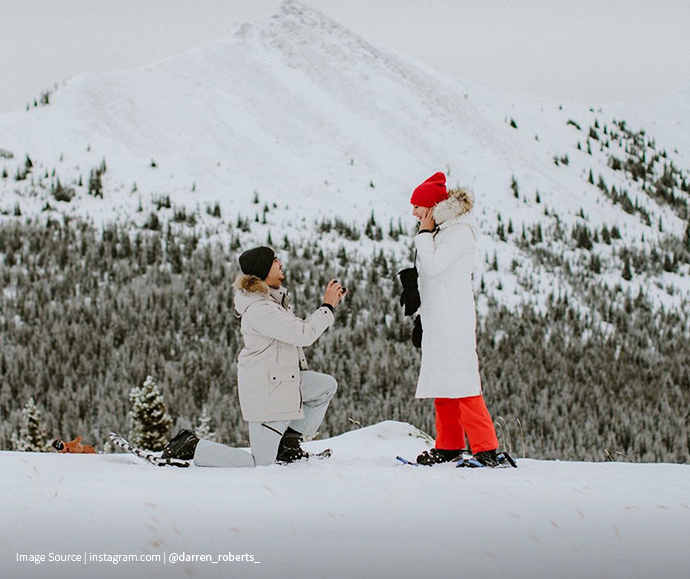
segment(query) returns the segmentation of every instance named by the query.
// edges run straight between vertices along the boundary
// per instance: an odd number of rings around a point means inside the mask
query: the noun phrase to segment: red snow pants
[[[470,397],[460,398],[435,398],[437,439],[435,445],[437,449],[453,450],[466,448],[465,439],[466,434],[473,453],[497,449],[499,445],[492,420],[482,395]]]

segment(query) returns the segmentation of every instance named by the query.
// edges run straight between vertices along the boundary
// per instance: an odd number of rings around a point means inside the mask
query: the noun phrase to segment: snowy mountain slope
[[[77,77],[54,93],[50,107],[33,111],[27,126],[26,115],[15,115],[4,123],[2,133],[16,136],[6,146],[22,157],[25,150],[52,161],[60,151],[70,156],[70,163],[88,164],[106,156],[111,171],[128,185],[136,178],[140,189],[162,189],[189,197],[189,189],[195,180],[200,198],[225,199],[248,210],[255,188],[269,196],[311,208],[310,195],[318,193],[320,209],[336,199],[337,191],[345,191],[355,199],[342,208],[351,210],[357,202],[368,217],[368,208],[383,201],[391,204],[404,191],[401,205],[405,208],[410,180],[418,180],[419,155],[427,157],[426,164],[436,166],[450,147],[444,141],[456,136],[444,126],[445,121],[480,126],[468,136],[481,133],[481,117],[466,105],[457,119],[458,95],[443,95],[424,75],[384,54],[313,11],[287,3],[279,17],[261,26],[244,25],[234,37],[138,70]],[[141,173],[154,157],[160,170]],[[379,191],[370,191],[370,181],[378,182]],[[427,132],[418,132],[421,124],[428,123]],[[85,154],[90,143],[92,156]]]
[[[528,279],[536,305],[564,283],[560,274],[532,264],[529,253],[519,247],[521,231],[540,225],[549,249],[577,266],[582,255],[567,241],[556,240],[552,228],[585,225],[595,231],[617,225],[623,238],[617,245],[645,248],[669,235],[681,239],[688,223],[679,210],[641,189],[661,177],[664,163],[675,163],[676,197],[687,204],[690,195],[680,187],[690,165],[688,142],[670,120],[677,110],[667,105],[659,112],[662,135],[645,138],[644,151],[669,148],[643,181],[633,179],[629,171],[612,169],[611,156],[630,157],[628,140],[607,138],[627,108],[620,104],[610,109],[511,97],[468,83],[460,83],[373,46],[310,8],[286,1],[279,14],[263,23],[242,25],[234,35],[142,69],[78,76],[51,93],[48,105],[0,117],[0,148],[9,153],[0,162],[8,175],[0,181],[1,207],[5,213],[35,214],[46,208],[107,221],[117,218],[143,222],[153,197],[168,195],[173,205],[186,205],[208,221],[203,208],[219,201],[225,221],[233,223],[239,214],[252,218],[266,204],[271,208],[266,225],[253,223],[250,238],[264,242],[269,231],[298,237],[313,235],[313,221],[335,216],[364,223],[374,211],[379,224],[409,218],[410,189],[439,168],[449,173],[449,183],[470,185],[477,194],[477,214],[485,234],[480,262],[497,255],[497,272],[483,271],[488,289],[507,303],[523,303],[526,293],[518,289]],[[603,258],[602,284],[622,284],[635,292],[650,285],[655,301],[677,307],[690,290],[690,267],[684,263],[654,284],[642,277],[628,282],[621,279],[622,264],[613,245],[596,244],[593,251]],[[88,196],[89,172],[106,160],[103,200]],[[607,188],[622,190],[636,207],[627,212],[597,185],[600,175]],[[378,244],[365,241],[347,244],[366,253],[403,247],[387,238]],[[53,200],[57,178],[77,194],[70,203]],[[496,232],[502,222],[516,231],[504,241]],[[28,154],[34,166],[27,175],[24,166]],[[636,124],[649,117],[639,112]],[[336,235],[323,241],[340,243]],[[588,137],[596,125],[597,138]],[[644,127],[630,123],[633,132]]]
[[[460,470],[448,465],[426,468],[405,467],[393,459],[397,453],[413,457],[427,445],[408,424],[386,422],[308,445],[313,451],[331,446],[335,455],[326,461],[249,469],[156,469],[129,455],[70,455],[0,452],[5,492],[0,499],[4,523],[0,539],[0,566],[4,576],[31,579],[43,577],[192,577],[382,577],[417,578],[424,575],[522,579],[527,577],[645,579],[654,576],[675,579],[687,577],[690,559],[686,546],[690,523],[687,466],[662,464],[574,463],[520,460],[518,469]],[[188,555],[252,555],[257,562],[128,562],[90,561],[91,555],[170,555],[184,553]],[[81,555],[82,562],[17,562],[17,555],[50,555]]]

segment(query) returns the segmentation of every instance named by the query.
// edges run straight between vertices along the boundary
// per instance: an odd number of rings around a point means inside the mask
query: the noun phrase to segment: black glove
[[[400,299],[400,305],[405,307],[404,316],[411,316],[419,309],[421,301],[418,286],[418,272],[416,267],[401,270],[399,274],[403,289]]]
[[[412,331],[412,337],[411,335],[413,345],[418,348],[421,348],[422,344],[422,331],[423,333],[422,327],[421,316],[417,315],[414,320],[414,325]]]

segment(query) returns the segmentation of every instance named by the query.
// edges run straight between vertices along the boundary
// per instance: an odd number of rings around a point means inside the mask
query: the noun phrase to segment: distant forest
[[[187,225],[151,219],[146,229],[120,224],[97,229],[83,220],[6,220],[0,226],[0,448],[10,449],[12,434],[19,431],[24,403],[32,396],[42,414],[46,435],[66,439],[79,435],[101,450],[110,430],[128,433],[129,391],[152,375],[160,386],[175,429],[196,424],[205,406],[217,436],[225,443],[247,445],[247,428],[241,418],[236,389],[236,358],[242,342],[233,309],[233,281],[237,273],[238,237],[224,244],[206,239]],[[555,459],[690,462],[690,355],[688,303],[675,312],[652,306],[644,293],[633,295],[596,284],[591,263],[580,270],[565,268],[571,287],[578,287],[578,308],[567,295],[552,295],[544,312],[527,307],[512,312],[489,298],[488,313],[479,318],[478,345],[485,396],[505,447],[511,442],[514,455]],[[325,437],[388,419],[407,421],[434,436],[433,402],[413,399],[421,354],[410,343],[411,320],[402,316],[394,273],[406,266],[379,252],[366,262],[341,248],[325,249],[315,239],[297,247],[286,240],[277,244],[286,263],[287,283],[296,313],[304,316],[318,306],[327,280],[336,276],[350,291],[337,313],[335,325],[306,353],[312,369],[335,375],[340,387],[319,436]],[[536,259],[559,268],[558,258],[539,245],[531,245],[524,233],[526,250]],[[625,254],[629,269],[665,266],[631,251]],[[581,230],[570,235],[572,243],[583,243]],[[397,232],[401,243],[410,243],[410,238]]]

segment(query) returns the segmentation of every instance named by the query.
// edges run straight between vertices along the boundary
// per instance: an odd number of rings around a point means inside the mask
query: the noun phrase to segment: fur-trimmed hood
[[[234,283],[235,289],[242,291],[248,294],[259,294],[266,296],[270,293],[270,289],[268,285],[265,281],[254,275],[248,274],[239,274]]]
[[[235,292],[234,296],[235,310],[240,317],[244,314],[249,305],[259,300],[270,299],[274,301],[286,309],[289,309],[289,299],[287,289],[283,287],[276,289],[271,288],[265,281],[254,275],[248,274],[239,274],[234,283]]]
[[[468,213],[472,210],[474,203],[474,197],[471,191],[465,188],[448,189],[449,198],[435,205],[433,212],[434,219],[439,225],[445,222]]]
[[[265,299],[270,296],[270,288],[265,281],[254,275],[239,274],[234,283],[235,292],[234,297],[234,305],[238,316],[242,316],[250,305],[258,300]]]

